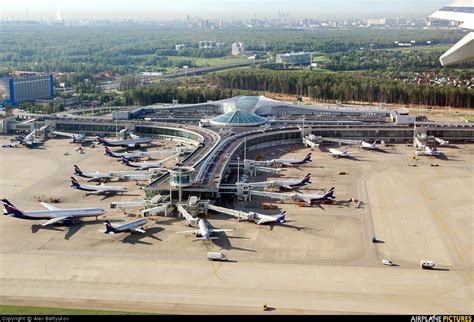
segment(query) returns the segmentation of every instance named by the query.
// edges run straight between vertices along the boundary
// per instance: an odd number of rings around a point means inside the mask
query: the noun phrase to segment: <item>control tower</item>
[[[177,187],[179,192],[178,203],[182,203],[182,188],[187,187],[192,185],[192,175],[195,170],[193,167],[179,166],[175,166],[169,169],[170,177],[170,185],[173,187]],[[172,201],[171,198],[171,189],[170,192],[170,201]]]

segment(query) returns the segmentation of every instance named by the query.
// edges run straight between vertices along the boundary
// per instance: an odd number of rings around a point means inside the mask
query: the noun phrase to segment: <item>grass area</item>
[[[129,312],[117,311],[95,310],[76,309],[56,308],[39,307],[21,306],[0,306],[0,315],[138,315],[145,314],[149,315],[150,313]]]
[[[469,122],[474,122],[474,115],[463,114],[461,115],[460,116]]]

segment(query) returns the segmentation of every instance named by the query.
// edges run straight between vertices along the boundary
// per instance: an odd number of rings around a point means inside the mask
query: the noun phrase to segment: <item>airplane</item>
[[[449,141],[438,138],[435,138],[435,140],[439,145],[440,146],[449,146]]]
[[[30,220],[38,220],[49,219],[41,226],[45,226],[56,223],[61,223],[65,225],[73,225],[76,218],[87,217],[96,217],[96,221],[98,216],[105,214],[105,210],[101,208],[90,208],[60,209],[47,203],[41,202],[42,205],[49,210],[27,211],[20,211],[10,202],[6,199],[2,199],[2,203],[4,207],[4,215],[7,216]]]
[[[311,184],[310,177],[311,179],[311,173],[308,173],[304,178],[300,180],[298,179],[293,179],[281,181],[268,181],[269,185],[273,187],[277,187],[281,190],[292,190],[296,188]]]
[[[70,143],[81,143],[92,142],[97,140],[97,136],[87,136],[84,134],[69,133],[67,132],[53,131],[52,133],[56,135],[70,137],[71,139]]]
[[[199,229],[183,231],[176,232],[176,233],[185,234],[193,234],[197,236],[202,236],[200,237],[196,237],[197,240],[207,240],[218,239],[218,237],[213,237],[209,236],[214,233],[223,232],[229,232],[234,230],[232,229],[217,229],[209,228],[204,220],[199,218],[197,222]]]
[[[32,147],[37,144],[42,143],[43,142],[35,140],[35,138],[36,130],[33,130],[33,131],[26,136],[26,137],[21,135],[15,138],[15,140],[19,141],[19,143],[28,147]]]
[[[72,182],[71,187],[80,190],[92,192],[96,192],[98,194],[111,194],[121,192],[127,192],[128,188],[124,186],[105,186],[102,182],[102,184],[97,186],[89,185],[82,185],[73,177],[71,177]]]
[[[133,153],[126,152],[122,153],[119,153],[111,151],[108,147],[105,147],[105,155],[110,156],[108,157],[120,158],[124,157],[127,159],[136,159],[148,157],[152,157],[156,156],[163,155],[162,151],[148,151]]]
[[[103,179],[109,180],[113,178],[115,177],[111,174],[111,172],[100,173],[99,171],[87,173],[88,172],[83,172],[77,165],[73,165],[75,170],[74,175],[90,179],[89,181],[97,181]]]
[[[331,201],[335,199],[334,193],[335,189],[335,187],[331,187],[325,194],[296,194],[294,198],[298,201],[302,201],[310,205],[319,202],[327,201]]]
[[[363,141],[361,141],[361,148],[364,149],[372,150],[376,149],[376,141],[375,141],[371,144],[367,142]]]
[[[432,14],[429,18],[461,22],[460,26],[458,27],[467,29],[474,30],[474,4],[471,0],[466,1],[457,1],[443,7]],[[442,55],[439,59],[442,66],[446,66],[474,59],[474,32],[470,32],[463,38]]]
[[[436,147],[430,148],[432,147],[426,146],[424,151],[416,151],[416,155],[419,156],[435,156],[435,157],[440,155],[441,153],[438,151],[437,151]]]
[[[2,148],[13,148],[17,147],[20,143],[19,141],[14,141],[16,142],[5,143],[7,144],[2,144]]]
[[[351,155],[349,153],[347,148],[345,148],[342,152],[336,149],[332,148],[329,149],[330,155],[336,158],[345,157],[350,157]]]
[[[99,143],[100,143],[106,146],[119,147],[117,146],[125,147],[129,147],[131,148],[138,147],[142,144],[149,144],[154,140],[151,138],[145,138],[147,137],[129,139],[123,140],[114,140],[106,139],[99,137],[97,139]]]
[[[311,158],[312,153],[308,153],[305,158],[301,160],[293,159],[274,159],[269,162],[276,164],[280,164],[283,166],[294,166],[304,164],[312,161]]]
[[[255,213],[255,220],[254,220],[257,225],[272,223],[284,223],[290,220],[285,218],[286,214],[286,211],[283,211],[276,217],[268,215],[261,214]]]
[[[120,225],[116,226],[112,225],[109,221],[105,221],[106,230],[98,230],[107,234],[114,234],[126,232],[134,233],[137,232],[141,233],[145,233],[146,231],[140,228],[144,225],[148,223],[148,219],[146,218],[139,218],[139,219]]]
[[[144,170],[152,168],[162,168],[163,164],[163,160],[158,162],[145,162],[147,161],[141,162],[132,162],[128,160],[123,156],[122,156],[121,160],[123,165],[124,164],[130,167],[132,167],[139,168]]]

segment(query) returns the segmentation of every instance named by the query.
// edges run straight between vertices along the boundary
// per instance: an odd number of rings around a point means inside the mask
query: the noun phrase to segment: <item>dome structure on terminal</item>
[[[266,118],[247,111],[242,109],[236,109],[230,111],[226,113],[213,118],[209,121],[211,125],[220,126],[231,126],[235,127],[242,126],[242,127],[247,126],[256,126],[264,124],[268,121]]]

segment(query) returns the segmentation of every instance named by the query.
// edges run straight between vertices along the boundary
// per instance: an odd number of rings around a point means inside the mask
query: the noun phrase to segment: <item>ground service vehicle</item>
[[[226,256],[222,253],[218,252],[208,252],[207,255],[208,260],[226,261],[228,260]]]
[[[435,263],[433,261],[421,260],[420,263],[420,267],[424,269],[433,269],[435,267]]]

